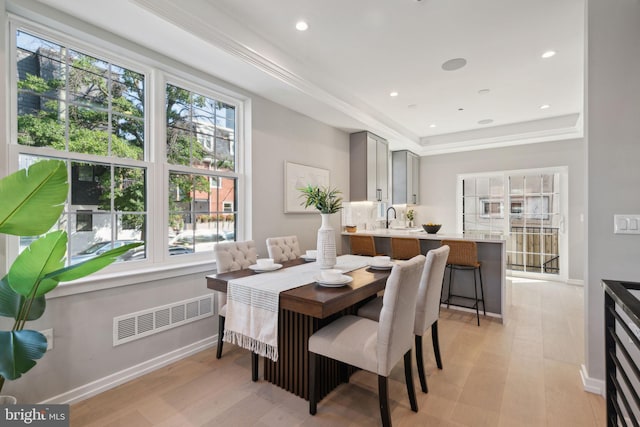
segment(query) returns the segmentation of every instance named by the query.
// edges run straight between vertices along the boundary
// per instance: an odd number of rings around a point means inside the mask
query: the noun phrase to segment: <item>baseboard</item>
[[[588,392],[600,395],[605,396],[606,386],[605,381],[601,380],[594,379],[589,377],[585,364],[581,365],[580,373],[583,385],[583,389]]]
[[[217,343],[217,335],[202,340],[128,368],[58,395],[41,402],[41,404],[73,404],[81,401],[148,373],[174,362],[211,347],[214,347]]]
[[[448,308],[446,303],[441,303],[441,308],[445,308],[445,309],[461,311],[471,313],[475,315],[476,314],[476,310],[474,308],[470,308],[458,306],[456,306],[450,305]],[[500,314],[491,312],[487,312],[485,317],[491,317],[501,319],[504,317]],[[481,316],[485,316],[484,315],[481,309],[480,312]]]
[[[581,279],[568,279],[566,283],[569,285],[584,287],[584,281]]]

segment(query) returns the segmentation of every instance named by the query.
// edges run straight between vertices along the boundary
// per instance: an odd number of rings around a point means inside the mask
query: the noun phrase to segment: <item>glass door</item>
[[[506,245],[507,268],[514,275],[539,276],[564,280],[567,275],[566,236],[564,232],[564,215],[562,202],[565,170],[553,169],[529,171],[508,171],[460,176],[462,197],[459,207],[462,215],[461,227],[464,234],[501,235],[505,237]]]
[[[507,260],[508,268],[514,271],[560,275],[560,234],[562,223],[562,217],[560,207],[560,173],[547,173],[546,174],[510,175],[508,179],[509,185],[509,236],[507,240]]]

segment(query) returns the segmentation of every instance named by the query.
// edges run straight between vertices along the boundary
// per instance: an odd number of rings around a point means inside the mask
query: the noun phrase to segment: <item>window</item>
[[[24,168],[41,159],[56,158],[66,161],[69,175],[70,193],[57,228],[66,230],[69,236],[67,255],[70,263],[80,262],[112,248],[134,241],[142,241],[146,244],[122,256],[117,269],[126,270],[127,261],[165,263],[168,258],[180,265],[179,256],[210,252],[217,242],[235,240],[239,219],[238,205],[237,130],[241,102],[219,94],[202,79],[188,80],[188,70],[180,69],[181,83],[165,83],[172,78],[150,66],[130,64],[112,52],[121,52],[117,47],[107,49],[91,46],[90,50],[100,50],[99,54],[79,47],[82,43],[40,28],[36,30],[17,19],[14,23],[16,104],[12,108],[16,136],[9,149],[19,168]],[[153,98],[165,100],[163,107],[149,101],[148,87],[157,90]],[[20,251],[38,237],[20,237]],[[149,221],[150,217],[168,219],[168,228],[165,221]],[[145,62],[145,55],[135,55],[140,61]]]
[[[236,203],[237,191],[235,164],[235,108],[217,100],[168,83],[166,91],[166,153],[168,164],[185,166],[180,171],[172,170],[169,174],[169,196],[168,200],[169,226],[177,235],[170,243],[170,249],[176,246],[186,247],[193,252],[211,251],[216,241],[235,240],[236,218],[232,208]]]
[[[58,229],[65,229],[69,235],[68,258],[71,263],[76,254],[86,252],[91,245],[100,242],[112,247],[123,241],[144,241],[147,210],[145,179],[148,166],[145,162],[145,117],[144,98],[145,78],[143,74],[108,61],[88,55],[72,48],[18,29],[16,37],[17,91],[17,143],[27,148],[18,156],[21,169],[43,158],[54,157],[66,160],[70,173],[70,199],[58,225]]]

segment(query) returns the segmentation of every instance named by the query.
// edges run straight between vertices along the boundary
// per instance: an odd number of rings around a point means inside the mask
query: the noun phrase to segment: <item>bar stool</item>
[[[448,295],[445,302],[448,308],[451,305],[468,308],[475,308],[477,317],[477,325],[480,326],[479,309],[479,304],[482,303],[484,316],[486,312],[481,271],[481,264],[477,258],[477,245],[475,241],[455,240],[442,240],[441,245],[448,245],[450,249],[449,255],[447,261],[447,268],[449,268],[449,278]],[[472,271],[474,283],[474,298],[466,295],[455,294],[452,292],[453,284],[453,270],[463,270]],[[470,300],[474,302],[472,306],[452,303],[452,297],[457,298]],[[478,289],[475,271],[477,270],[480,281],[480,298],[478,298]]]
[[[374,237],[370,235],[351,235],[350,238],[350,244],[351,254],[355,255],[372,256],[376,256],[375,244]]]
[[[421,254],[420,244],[419,239],[415,238],[397,237],[391,237],[391,249],[392,253],[391,258],[399,260],[407,260]]]

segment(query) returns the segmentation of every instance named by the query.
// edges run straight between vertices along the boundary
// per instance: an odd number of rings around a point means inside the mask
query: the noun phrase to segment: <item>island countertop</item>
[[[355,235],[371,235],[375,237],[414,237],[419,239],[434,240],[440,241],[443,240],[471,240],[476,242],[505,243],[505,239],[502,235],[488,234],[445,234],[441,233],[431,234],[427,233],[421,228],[412,228],[408,229],[404,228],[390,228],[388,229],[360,230],[353,233],[347,232],[346,231],[342,232],[342,236]]]
[[[420,240],[421,253],[425,254],[430,250],[440,246],[442,240],[469,240],[477,242],[478,259],[481,263],[484,293],[487,315],[500,318],[505,321],[507,314],[507,308],[509,304],[506,286],[506,241],[502,235],[476,234],[445,234],[441,233],[429,234],[419,228],[409,229],[391,229],[358,230],[354,234],[345,231],[341,233],[343,251],[350,254],[350,236],[357,235],[369,235],[374,237],[376,253],[392,256],[390,241],[392,237],[412,237]],[[473,292],[473,275],[459,272],[456,274],[455,287],[461,293]],[[443,299],[447,295],[450,283],[450,276],[448,271],[444,278],[443,291]]]

